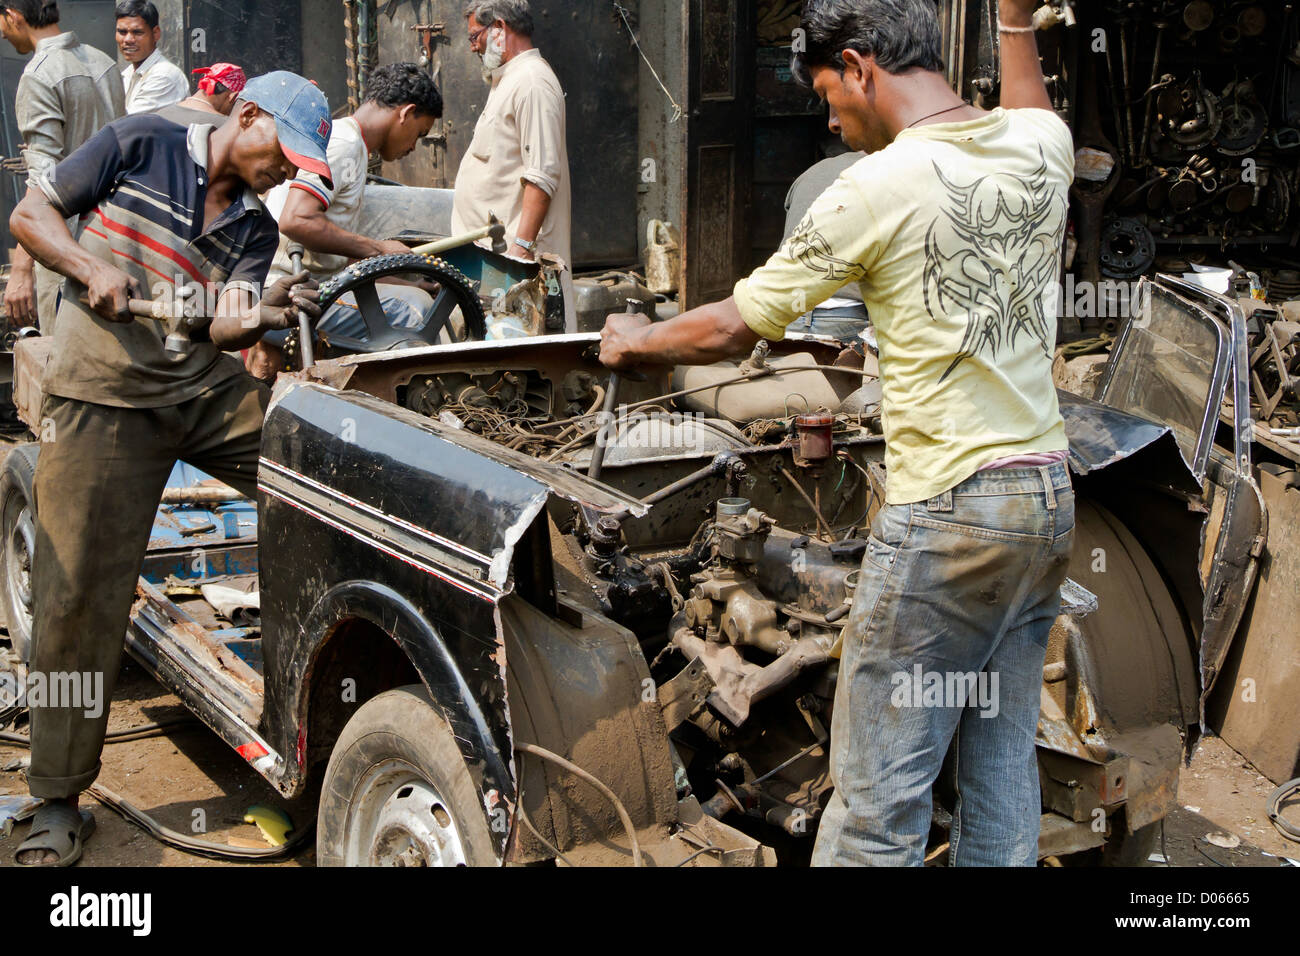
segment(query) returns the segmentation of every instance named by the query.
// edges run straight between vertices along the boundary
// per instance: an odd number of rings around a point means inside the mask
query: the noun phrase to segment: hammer
[[[181,325],[166,336],[165,348],[167,353],[173,355],[187,355],[193,346],[187,320],[184,314],[184,300],[192,296],[197,290],[192,287],[178,288],[176,302],[170,307],[166,301],[130,298],[126,310],[134,317],[166,323],[177,317],[181,317]],[[80,302],[87,307],[91,306],[89,295],[81,295]]]
[[[299,335],[302,360],[302,368],[304,371],[314,366],[314,343],[310,320],[308,316],[300,310],[299,315]],[[290,243],[287,249],[291,262],[292,274],[296,276],[303,271],[303,258],[305,254],[305,250],[301,243]]]
[[[450,237],[415,247],[411,250],[414,255],[436,255],[490,237],[492,241],[492,251],[497,254],[504,254],[509,250],[505,240],[505,226],[494,214],[490,214],[490,224],[484,228],[459,236]]]

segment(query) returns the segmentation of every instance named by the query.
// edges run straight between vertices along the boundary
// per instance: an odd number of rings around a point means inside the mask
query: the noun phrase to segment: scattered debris
[[[0,835],[7,837],[11,834],[14,824],[24,821],[33,815],[42,803],[42,799],[32,797],[28,795],[6,795],[0,797]]]
[[[256,825],[267,842],[274,847],[283,846],[287,841],[289,834],[293,832],[293,825],[291,820],[283,811],[262,805],[251,806],[245,813],[243,821]]]
[[[1209,843],[1216,846],[1227,849],[1234,849],[1240,846],[1242,842],[1240,838],[1233,834],[1228,834],[1220,832],[1214,832],[1206,835],[1204,839]]]

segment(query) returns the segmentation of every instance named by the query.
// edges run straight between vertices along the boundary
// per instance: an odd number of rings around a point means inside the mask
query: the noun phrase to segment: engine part
[[[1081,280],[1095,287],[1101,278],[1100,246],[1103,212],[1106,202],[1117,186],[1120,177],[1113,166],[1103,180],[1089,182],[1077,176],[1071,191],[1076,203],[1076,236],[1078,247],[1075,258],[1075,267]],[[1119,154],[1101,129],[1097,92],[1098,68],[1095,57],[1085,57],[1081,82],[1079,129],[1077,141],[1082,147],[1109,154],[1115,161]],[[1062,327],[1067,334],[1078,334],[1081,323],[1067,311],[1062,318]]]
[[[807,637],[793,642],[786,651],[770,664],[763,666],[747,661],[733,645],[707,641],[699,637],[688,626],[675,630],[672,642],[690,660],[701,659],[716,685],[707,702],[732,725],[738,727],[747,721],[753,705],[788,685],[806,670],[827,663],[834,640],[829,636]]]
[[[1221,114],[1218,98],[1203,86],[1200,71],[1194,71],[1189,81],[1182,85],[1165,89],[1158,95],[1157,106],[1161,115],[1163,135],[1183,150],[1195,150],[1207,145],[1218,135],[1221,124]]]
[[[763,594],[753,579],[734,569],[725,568],[700,574],[700,580],[685,603],[685,625],[705,639],[712,641],[724,641],[733,645],[757,648],[775,656],[786,653],[795,639],[791,632],[780,625],[777,605]]]
[[[1263,35],[1268,25],[1268,16],[1263,7],[1252,4],[1242,8],[1237,14],[1237,26],[1243,37],[1255,38]]]
[[[768,537],[761,560],[755,572],[755,578],[762,592],[785,609],[797,608],[812,616],[825,617],[838,611],[852,594],[850,583],[859,569],[866,541],[854,540],[829,544],[775,527]]]
[[[1194,32],[1200,32],[1208,29],[1213,24],[1215,17],[1214,6],[1207,0],[1193,0],[1183,8],[1183,20],[1188,29]]]
[[[861,385],[861,380],[849,374],[829,375],[815,368],[817,361],[811,353],[802,352],[770,360],[769,366],[780,369],[808,368],[806,372],[787,372],[778,377],[735,382],[740,370],[734,364],[724,363],[708,366],[678,366],[673,373],[673,390],[705,389],[682,397],[680,404],[690,411],[744,425],[763,419],[789,418],[793,414],[824,408],[834,413],[845,398]],[[714,389],[705,388],[715,383],[733,382]]]
[[[1291,269],[1284,269],[1274,272],[1268,283],[1268,293],[1270,298],[1281,299],[1293,299],[1300,298],[1300,271]]]
[[[794,461],[797,467],[806,468],[820,467],[832,456],[834,448],[833,439],[834,417],[828,413],[819,413],[798,416],[795,420],[796,438]]]
[[[1111,219],[1103,229],[1100,256],[1102,273],[1109,278],[1122,279],[1134,279],[1146,273],[1154,263],[1156,251],[1155,240],[1150,231],[1140,220],[1128,217]]]
[[[1137,160],[1139,164],[1146,162],[1147,150],[1153,121],[1156,100],[1155,93],[1159,82],[1161,57],[1166,33],[1169,25],[1166,21],[1161,20],[1156,23],[1157,33],[1150,82],[1146,97],[1146,109],[1140,144],[1138,150]]]
[[[1267,126],[1267,116],[1263,108],[1257,101],[1247,100],[1239,100],[1225,105],[1222,111],[1220,131],[1214,145],[1221,153],[1231,156],[1243,156],[1254,150],[1263,139]]]
[[[750,500],[742,498],[728,498],[717,501],[715,527],[718,554],[726,563],[755,565],[762,557],[765,542],[775,523],[773,519],[762,512],[752,508]]]

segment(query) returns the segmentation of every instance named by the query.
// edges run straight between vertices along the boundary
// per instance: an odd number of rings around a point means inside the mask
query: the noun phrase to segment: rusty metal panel
[[[1295,471],[1278,476],[1260,472],[1260,486],[1269,515],[1267,544],[1261,561],[1256,592],[1247,608],[1245,632],[1239,636],[1226,664],[1210,722],[1228,744],[1252,762],[1260,772],[1278,784],[1293,777],[1300,762],[1300,698],[1294,691],[1300,680],[1300,636],[1295,623],[1300,617],[1300,594],[1295,587],[1300,575],[1300,495]]]
[[[1095,831],[1089,823],[1077,823],[1061,815],[1051,812],[1042,814],[1040,825],[1038,859],[1043,859],[1050,856],[1059,857],[1103,846],[1105,842],[1105,833]]]

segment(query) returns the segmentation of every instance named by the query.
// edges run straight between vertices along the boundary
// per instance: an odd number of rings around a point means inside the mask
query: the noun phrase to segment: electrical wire
[[[779,467],[779,471],[802,497],[812,510],[820,527],[828,539],[833,539],[834,535],[813,499],[809,496],[792,474],[785,467]]]
[[[662,91],[674,110],[669,123],[677,123],[684,114],[682,106],[675,100],[642,48],[638,38],[628,18],[626,8],[614,1],[613,6],[622,18],[634,45]]]
[[[532,743],[515,742],[515,752],[527,753],[552,762],[590,784],[605,796],[614,807],[630,841],[634,867],[644,866],[639,843],[631,818],[623,804],[612,790],[590,773],[568,760],[551,751]]]
[[[185,716],[149,723],[105,734],[105,744],[122,743],[162,736],[169,730],[190,725],[199,725],[194,717]],[[30,749],[30,736],[9,732],[0,732],[0,741]]]
[[[556,847],[547,840],[534,826],[524,809],[521,802],[517,809],[518,816],[523,824],[544,847],[567,866],[576,868],[574,864]]]
[[[191,854],[208,858],[238,861],[266,860],[286,856],[295,852],[313,835],[315,828],[314,821],[280,846],[264,848],[245,848],[199,840],[164,826],[115,792],[95,782],[86,791],[106,806],[142,828],[157,841]]]
[[[725,852],[722,847],[712,845],[704,847],[689,855],[683,860],[675,865],[676,868],[684,867],[699,857],[707,853],[716,852],[722,853]]]

